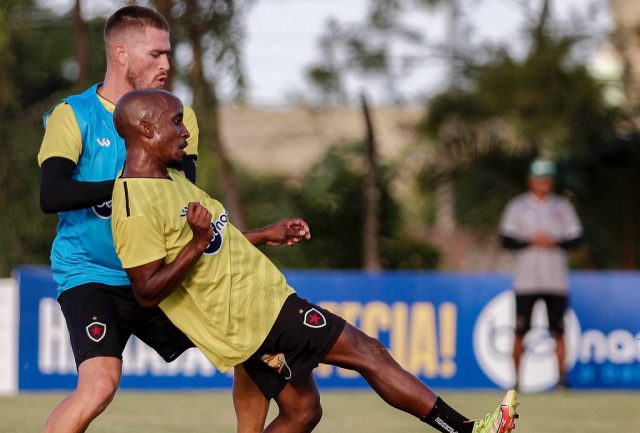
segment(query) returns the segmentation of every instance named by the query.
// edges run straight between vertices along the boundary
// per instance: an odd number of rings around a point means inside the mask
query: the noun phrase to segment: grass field
[[[88,433],[171,433],[235,432],[235,424],[230,394],[226,392],[147,393],[120,392],[106,412],[93,423]],[[640,393],[578,392],[553,392],[540,394],[521,395],[520,419],[517,425],[516,433],[597,433],[640,432]],[[371,392],[347,392],[325,391],[321,395],[325,416],[314,432],[323,433],[409,433],[432,430],[412,417],[390,408]],[[23,394],[13,397],[0,397],[0,433],[39,432],[48,412],[66,395],[57,393],[37,394]],[[441,392],[445,400],[469,416],[479,416],[495,406],[502,394],[495,392],[458,392]]]

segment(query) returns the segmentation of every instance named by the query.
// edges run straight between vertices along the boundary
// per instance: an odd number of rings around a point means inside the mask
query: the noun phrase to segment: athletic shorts
[[[147,309],[140,306],[135,299],[130,286],[111,286],[98,283],[88,283],[63,291],[58,299],[68,327],[72,348],[77,366],[87,359],[102,356],[113,357],[121,359],[124,348],[131,335],[134,335],[151,347],[167,362],[173,361],[187,349],[194,346],[185,334],[172,324],[163,312],[158,307]]]
[[[516,334],[523,337],[531,328],[531,323],[532,313],[535,303],[539,300],[543,300],[546,306],[547,313],[550,332],[555,335],[562,335],[564,332],[564,315],[567,309],[568,303],[568,297],[565,295],[539,294],[516,294]]]
[[[341,333],[345,325],[345,320],[338,316],[293,294],[286,300],[274,324],[262,345],[244,364],[246,371],[267,399],[273,398],[284,388],[287,383],[297,386],[306,379],[331,350]]]

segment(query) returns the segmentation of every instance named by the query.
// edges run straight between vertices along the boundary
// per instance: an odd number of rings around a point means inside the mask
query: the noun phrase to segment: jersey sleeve
[[[583,232],[582,226],[573,206],[569,201],[565,200],[564,203],[564,212],[562,235],[562,239],[573,239],[582,236]]]
[[[62,103],[56,106],[48,120],[43,140],[38,155],[38,164],[41,166],[44,161],[52,157],[60,157],[68,159],[77,164],[82,150],[82,142],[81,133],[73,109],[67,103]]]
[[[519,221],[517,207],[514,201],[509,202],[502,215],[500,223],[499,231],[500,235],[510,237],[516,239],[520,239],[521,237],[519,226]]]
[[[198,156],[198,148],[199,140],[198,142],[199,129],[196,116],[193,110],[190,106],[184,105],[184,119],[183,121],[185,126],[189,132],[190,136],[187,140],[188,145],[185,151],[187,155]]]
[[[127,269],[143,265],[166,257],[167,253],[165,246],[164,237],[159,228],[145,216],[132,216],[121,219],[115,226],[113,235],[116,251],[121,261],[123,268]]]

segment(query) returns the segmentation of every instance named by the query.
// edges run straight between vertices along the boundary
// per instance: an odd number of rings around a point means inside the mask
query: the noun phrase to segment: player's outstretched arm
[[[308,240],[311,238],[309,226],[302,218],[287,218],[276,222],[266,227],[244,231],[243,234],[253,245],[258,246],[262,245],[271,246],[276,246],[284,244],[291,246],[295,245],[304,239]]]
[[[188,204],[187,221],[193,233],[193,237],[178,254],[175,260],[167,264],[164,258],[139,266],[126,269],[135,296],[140,305],[146,308],[155,307],[164,299],[175,290],[184,279],[191,268],[202,255],[213,237],[213,230],[211,224],[212,214],[203,206],[195,201]]]

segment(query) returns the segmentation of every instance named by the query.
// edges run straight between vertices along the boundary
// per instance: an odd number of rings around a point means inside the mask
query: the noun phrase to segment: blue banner
[[[374,274],[352,271],[286,271],[287,280],[301,296],[335,312],[370,335],[379,338],[403,367],[435,388],[505,388],[514,385],[512,356],[515,300],[510,288],[511,279],[508,275],[494,274],[473,275],[417,272],[389,272]],[[640,273],[572,273],[570,308],[565,317],[567,354],[570,385],[576,388],[640,388]],[[18,382],[20,390],[73,389],[76,383],[75,366],[69,344],[65,321],[55,298],[55,286],[48,268],[22,267],[17,270],[20,290],[20,308]],[[218,373],[196,349],[190,350],[173,363],[167,364],[152,350],[134,337],[128,344],[124,355],[122,387],[141,389],[200,388],[225,388],[231,385],[231,375]],[[521,386],[524,391],[540,391],[552,387],[557,381],[555,342],[546,329],[546,316],[542,303],[534,309],[532,329],[525,338],[526,351],[523,357]],[[367,387],[366,382],[353,372],[322,365],[315,371],[320,387]]]

